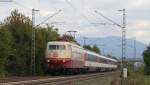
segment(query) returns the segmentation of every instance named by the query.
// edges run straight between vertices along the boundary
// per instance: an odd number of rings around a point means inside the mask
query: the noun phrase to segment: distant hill
[[[110,54],[119,58],[120,56],[121,58],[122,53],[121,55],[122,51],[122,39],[123,38],[114,36],[110,36],[108,37],[100,38],[94,37],[90,37],[87,39],[86,40],[86,44],[89,45],[87,44],[91,44],[95,45],[94,44],[98,45],[103,55],[105,55]],[[133,58],[134,56],[134,40],[132,39],[127,39],[127,51],[126,56],[129,58]],[[142,56],[142,54],[146,47],[146,44],[144,44],[138,41],[136,41],[136,52],[137,58],[141,58]],[[78,37],[76,40],[82,45],[84,44],[84,41],[82,37]]]

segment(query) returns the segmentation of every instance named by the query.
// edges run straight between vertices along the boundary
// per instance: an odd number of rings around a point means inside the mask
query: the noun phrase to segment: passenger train
[[[46,50],[46,60],[47,68],[52,72],[64,72],[69,71],[78,73],[83,72],[89,72],[100,71],[98,72],[105,71],[112,71],[117,69],[117,60],[115,59],[109,58],[96,53],[85,49],[82,47],[76,44],[64,41],[51,41],[53,42],[48,42]]]

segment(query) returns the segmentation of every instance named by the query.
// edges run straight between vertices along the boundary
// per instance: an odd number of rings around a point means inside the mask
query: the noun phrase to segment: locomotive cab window
[[[49,50],[65,50],[65,45],[49,45]]]
[[[57,49],[60,50],[65,50],[65,45],[57,45]]]
[[[49,50],[56,50],[57,48],[57,46],[55,45],[49,45]]]

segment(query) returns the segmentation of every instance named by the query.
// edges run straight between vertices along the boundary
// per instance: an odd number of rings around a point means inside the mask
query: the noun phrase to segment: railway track
[[[58,77],[52,78],[52,77],[44,79],[38,79],[26,80],[13,82],[1,83],[0,84],[1,85],[64,85],[77,81],[87,80],[93,78],[97,77],[101,77],[110,76],[118,74],[118,72],[109,72],[105,73],[97,73],[82,75],[78,75],[63,77]]]

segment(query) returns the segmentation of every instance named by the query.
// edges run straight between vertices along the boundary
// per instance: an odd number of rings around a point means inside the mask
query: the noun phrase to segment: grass
[[[128,79],[135,81],[137,83],[134,85],[150,85],[150,75],[144,75],[144,70],[142,66],[141,68],[140,68],[137,70],[131,69],[133,68],[128,68],[129,74]]]

